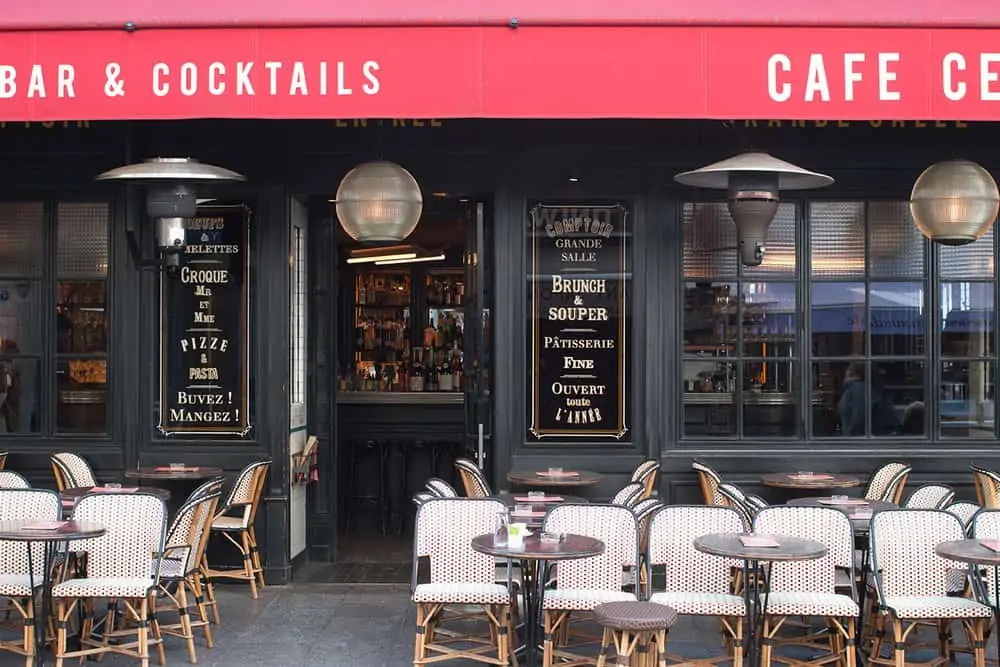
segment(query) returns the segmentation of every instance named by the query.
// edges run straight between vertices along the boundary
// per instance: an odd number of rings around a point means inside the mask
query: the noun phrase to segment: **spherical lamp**
[[[976,163],[968,160],[956,159],[937,163],[927,168],[917,179],[912,190],[910,204],[912,216],[920,232],[932,241],[944,245],[962,245],[974,242],[989,231],[997,217],[1000,206],[1000,192],[995,181],[988,171]]]
[[[807,189],[821,187],[831,184],[834,179],[827,175],[810,171],[776,158],[766,153],[748,152],[701,168],[676,175],[675,180],[681,184],[698,187],[727,190],[728,208],[736,227],[737,235],[737,245],[741,262],[748,266],[757,266],[763,262],[766,239],[769,227],[778,210],[779,190]]]
[[[385,161],[363,163],[352,169],[341,181],[336,197],[336,212],[344,231],[355,240],[364,243],[394,243],[402,241],[412,233],[418,223],[422,210],[422,194],[414,177],[404,168],[394,163]]]

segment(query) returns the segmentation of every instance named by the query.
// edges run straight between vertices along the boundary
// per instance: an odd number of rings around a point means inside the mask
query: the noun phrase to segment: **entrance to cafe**
[[[438,192],[424,193],[424,208],[416,230],[399,245],[379,248],[360,244],[338,229],[339,290],[337,312],[337,398],[335,450],[337,548],[329,579],[346,583],[409,581],[416,507],[412,498],[432,477],[443,479],[464,495],[453,461],[460,457],[471,458],[490,473],[492,462],[492,233],[490,197]]]

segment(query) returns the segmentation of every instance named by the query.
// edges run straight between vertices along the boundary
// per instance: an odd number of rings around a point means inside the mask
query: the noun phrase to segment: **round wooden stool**
[[[649,602],[626,601],[601,604],[593,609],[594,618],[603,626],[602,648],[596,667],[605,667],[609,643],[614,641],[618,658],[617,667],[666,667],[666,653],[667,633],[677,620],[678,613],[669,606]]]

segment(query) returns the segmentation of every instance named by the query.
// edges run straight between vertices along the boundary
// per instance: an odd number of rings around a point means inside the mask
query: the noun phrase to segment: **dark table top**
[[[587,558],[601,555],[605,549],[605,544],[601,541],[590,537],[568,533],[562,542],[543,543],[537,533],[525,538],[523,548],[511,549],[506,546],[498,546],[494,544],[494,534],[486,534],[473,538],[472,547],[475,551],[499,558],[506,558],[518,560],[570,560]]]
[[[27,521],[0,521],[0,540],[32,542],[41,542],[62,541],[93,538],[102,536],[106,531],[106,527],[90,522],[25,520]]]
[[[775,473],[763,475],[761,481],[763,485],[771,487],[793,489],[814,489],[837,488],[848,488],[862,485],[861,479],[852,476],[832,473],[814,472],[810,475],[804,476],[794,472],[788,473]]]
[[[785,504],[793,506],[828,507],[844,511],[851,521],[855,534],[867,534],[869,530],[872,516],[876,512],[883,510],[898,508],[895,504],[887,501],[862,499],[858,498],[848,498],[846,502],[834,499],[828,495],[823,497],[815,497],[799,498],[790,500]]]
[[[982,545],[980,539],[966,539],[962,540],[939,543],[936,547],[936,553],[941,557],[957,561],[981,565],[1000,566],[1000,553]]]
[[[547,470],[521,470],[508,472],[507,479],[509,483],[525,486],[553,488],[591,486],[600,482],[602,478],[601,474],[591,471],[565,469],[563,473],[574,473],[576,474],[549,475]]]
[[[827,547],[818,541],[783,535],[761,535],[761,537],[769,537],[778,543],[779,547],[749,547],[744,545],[740,538],[747,535],[736,533],[721,533],[701,536],[694,540],[694,549],[708,554],[742,560],[789,561],[811,560],[821,558],[827,554]]]
[[[160,487],[142,486],[132,486],[124,485],[119,489],[112,489],[105,487],[82,487],[65,489],[59,493],[64,500],[76,500],[90,493],[99,493],[103,494],[114,493],[147,493],[152,494],[164,500],[169,500],[171,494],[169,490]]]
[[[124,471],[124,476],[129,479],[164,480],[200,480],[213,478],[223,475],[224,471],[221,467],[205,466],[191,466],[173,469],[168,466],[158,466],[156,467],[143,467],[137,470],[133,469]]]

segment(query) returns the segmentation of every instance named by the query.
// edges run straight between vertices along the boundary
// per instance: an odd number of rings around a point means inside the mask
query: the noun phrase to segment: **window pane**
[[[811,269],[813,276],[830,278],[841,277],[863,277],[865,272],[865,204],[861,202],[818,202],[810,205],[808,210],[810,231]]]
[[[941,356],[946,357],[991,357],[995,355],[994,332],[995,308],[993,283],[979,283],[957,282],[941,284],[940,298]]]
[[[701,436],[729,437],[737,435],[736,407],[734,401],[737,378],[737,366],[733,363],[706,358],[702,361],[686,361],[683,365],[684,405],[684,415],[683,434],[687,436]]]
[[[796,205],[791,202],[784,202],[779,204],[778,210],[768,229],[765,245],[765,251],[762,264],[756,267],[748,266],[743,268],[743,275],[747,277],[774,277],[779,276],[794,277],[796,273]],[[725,213],[730,224],[735,226],[728,214],[728,208]]]
[[[684,235],[684,274],[686,278],[699,279],[723,276],[736,276],[738,271],[738,256],[736,250],[736,230],[728,211],[726,204],[714,203],[685,203],[682,216]]]
[[[23,277],[40,277],[42,262],[42,245],[44,226],[44,210],[41,202],[0,202],[0,275]]]
[[[0,280],[0,351],[4,354],[30,354],[40,352],[41,331],[39,282],[23,280]]]
[[[61,276],[106,276],[108,272],[108,238],[109,206],[105,203],[60,203],[58,207],[57,260],[57,273]]]
[[[738,290],[736,283],[722,283],[699,282],[685,284],[684,351],[687,355],[694,354],[706,356],[729,356],[735,352],[737,342]]]
[[[946,280],[979,279],[989,279],[993,277],[995,269],[994,258],[994,240],[995,230],[992,229],[975,243],[959,246],[939,246],[939,262],[941,278]]]
[[[62,281],[58,283],[56,310],[57,340],[57,352],[62,353],[100,353],[107,352],[106,281]]]
[[[108,366],[105,359],[73,359],[59,361],[56,367],[57,385],[56,430],[61,433],[82,433],[95,434],[107,432],[107,404],[108,396],[106,371]]]
[[[940,413],[939,420],[942,437],[979,438],[990,439],[994,437],[995,399],[995,365],[991,362],[974,362],[942,362],[941,381],[939,396]]]
[[[868,204],[868,222],[870,274],[876,277],[899,278],[921,278],[924,274],[924,257],[925,239],[913,222],[908,201],[875,201]]]
[[[41,418],[39,413],[41,402],[39,375],[40,360],[27,358],[0,359],[0,434],[23,434],[40,432]]]
[[[797,435],[799,422],[795,397],[797,370],[797,364],[786,359],[779,361],[762,361],[744,362],[744,389],[742,393],[743,409],[743,437],[793,437]]]
[[[743,347],[745,356],[784,358],[796,356],[796,283],[760,282],[747,282],[742,284],[743,308],[742,324],[743,328]]]
[[[820,437],[847,436],[863,436],[865,431],[863,409],[860,418],[853,414],[854,406],[863,405],[867,398],[867,389],[865,383],[856,381],[856,377],[864,374],[864,362],[832,361],[812,363],[811,373],[812,435]],[[848,378],[847,370],[850,365],[852,372]],[[847,425],[846,429],[842,426],[842,422]]]
[[[924,283],[899,283],[881,282],[869,284],[869,321],[871,336],[872,354],[890,356],[919,356],[925,354],[925,321],[926,317]]]
[[[821,357],[852,356],[863,355],[865,351],[865,335],[867,319],[865,315],[865,283],[831,282],[813,282],[811,289],[812,348],[814,356]]]
[[[872,384],[870,390],[873,404],[871,433],[876,436],[887,435],[908,437],[923,436],[926,432],[925,404],[926,400],[925,390],[926,384],[925,361],[879,361],[872,363]]]

